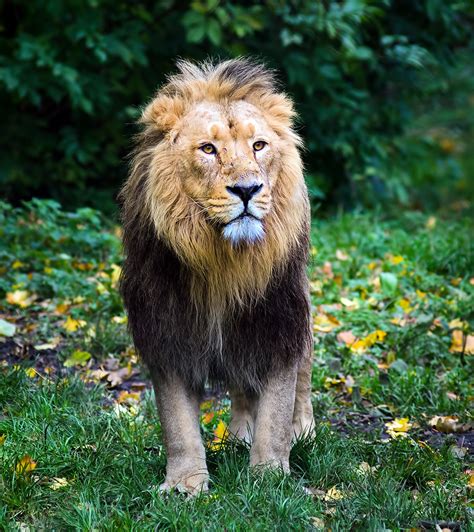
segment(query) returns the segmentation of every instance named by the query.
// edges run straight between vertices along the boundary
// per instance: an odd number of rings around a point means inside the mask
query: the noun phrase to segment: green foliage
[[[312,197],[362,199],[367,184],[381,197],[402,197],[407,188],[399,169],[388,164],[400,150],[394,140],[409,124],[418,98],[428,99],[448,86],[444,83],[421,84],[420,72],[435,72],[443,80],[456,48],[468,45],[472,34],[472,7],[469,1],[418,0],[414,1],[366,0],[232,2],[215,0],[198,0],[185,6],[173,0],[118,3],[107,0],[90,0],[86,2],[5,2],[1,8],[0,53],[0,105],[3,111],[3,125],[0,136],[3,149],[0,159],[0,182],[11,199],[37,194],[54,197],[72,205],[86,200],[102,207],[112,188],[116,191],[126,172],[125,155],[130,150],[131,124],[137,116],[137,107],[145,102],[172,68],[176,56],[200,59],[210,56],[232,57],[241,54],[257,55],[279,70],[286,88],[296,99],[308,150],[306,158]],[[94,187],[94,195],[84,198],[84,191]]]

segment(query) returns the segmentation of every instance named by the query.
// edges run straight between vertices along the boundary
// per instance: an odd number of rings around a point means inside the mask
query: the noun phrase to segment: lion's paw
[[[164,483],[160,485],[159,490],[162,493],[167,494],[174,490],[191,496],[196,496],[203,492],[208,492],[208,482],[209,478],[207,473],[196,472],[194,473],[189,473],[184,475],[176,476],[172,479],[167,478]]]

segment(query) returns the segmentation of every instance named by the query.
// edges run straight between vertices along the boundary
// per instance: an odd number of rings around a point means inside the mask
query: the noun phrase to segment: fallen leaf
[[[111,268],[112,270],[111,278],[111,282],[113,287],[116,287],[118,282],[120,278],[121,272],[122,270],[120,266],[116,264],[112,264]]]
[[[6,439],[6,434],[0,434],[0,445],[3,445]]]
[[[348,346],[352,345],[356,340],[356,338],[352,332],[353,331],[342,331],[338,333],[336,338],[338,342],[343,343]]]
[[[357,300],[353,300],[343,297],[341,297],[340,300],[343,305],[348,309],[346,310],[357,310],[360,306],[358,301]]]
[[[53,478],[50,484],[50,488],[55,491],[63,488],[68,486],[69,482],[66,478],[62,478],[57,477]]]
[[[313,326],[314,330],[320,332],[327,333],[340,326],[340,322],[334,317],[330,315],[326,314],[319,314],[314,317],[313,322]]]
[[[452,342],[449,351],[455,353],[464,353],[468,355],[474,354],[474,335],[465,335],[462,330],[457,329],[452,332]]]
[[[59,303],[55,308],[55,314],[63,315],[64,314],[69,310],[70,306],[69,304],[65,303]]]
[[[201,420],[203,424],[207,424],[211,422],[213,419],[215,415],[215,413],[211,411],[212,412],[208,412],[203,415],[202,416]]]
[[[123,383],[124,381],[129,379],[133,375],[134,371],[132,367],[130,362],[126,367],[113,371],[109,372],[107,379],[111,387],[113,388]]]
[[[65,360],[63,364],[66,367],[81,366],[85,366],[87,362],[91,357],[90,353],[83,351],[75,350],[72,355]]]
[[[472,489],[474,489],[474,471],[471,470],[469,474],[468,481],[468,487]]]
[[[16,325],[2,319],[0,319],[0,336],[11,337],[13,337],[15,333],[16,329]]]
[[[413,425],[409,422],[409,418],[397,418],[392,421],[385,423],[386,430],[389,435],[393,438],[402,437],[407,437],[407,432],[411,429]]]
[[[310,519],[311,523],[314,528],[319,529],[325,530],[325,521],[322,519],[318,517],[311,517]]]
[[[118,403],[123,404],[121,403],[139,402],[140,400],[141,394],[137,392],[129,392],[124,390],[119,393],[117,400]]]
[[[382,343],[387,335],[385,331],[380,330],[376,330],[368,335],[364,338],[357,341],[351,345],[351,350],[357,353],[361,353],[365,352],[368,348],[372,347],[376,343]]]
[[[437,220],[435,216],[429,216],[427,220],[425,225],[426,229],[431,230],[436,226]]]
[[[113,323],[120,324],[126,324],[128,320],[127,321],[127,316],[113,316],[111,320]]]
[[[467,432],[471,428],[470,424],[464,424],[459,422],[459,418],[455,416],[435,416],[427,423],[431,426],[440,432],[447,433],[460,433]]]
[[[334,274],[332,268],[332,264],[328,261],[326,261],[323,266],[322,270],[324,275],[329,278],[332,279],[334,278]]]
[[[30,367],[25,369],[25,374],[30,378],[32,378],[39,374],[37,372],[34,367]]]
[[[9,304],[16,305],[22,308],[26,308],[32,304],[36,298],[36,295],[32,295],[26,290],[14,290],[16,291],[6,293],[6,299]]]
[[[405,298],[402,298],[397,301],[397,305],[402,308],[405,314],[407,314],[411,313],[414,309],[414,307],[412,307],[409,300]]]
[[[452,329],[464,329],[467,327],[467,323],[465,322],[464,322],[458,318],[451,320],[448,324],[449,328]]]
[[[343,251],[339,249],[337,249],[336,252],[336,258],[341,261],[347,261],[349,258],[349,256]]]
[[[220,420],[217,426],[214,431],[214,437],[213,441],[209,445],[210,449],[215,450],[220,449],[225,442],[228,436],[227,426],[223,420]]]
[[[390,257],[390,262],[395,265],[397,265],[404,261],[404,259],[402,256],[398,255]]]
[[[36,468],[37,464],[37,462],[32,459],[29,455],[24,455],[17,463],[15,467],[15,470],[18,475],[24,475],[31,472]]]
[[[336,501],[344,498],[344,497],[343,493],[334,486],[328,490],[324,498],[327,501]]]
[[[85,320],[77,320],[73,318],[69,315],[63,325],[63,328],[69,332],[74,332],[83,327],[87,324]]]

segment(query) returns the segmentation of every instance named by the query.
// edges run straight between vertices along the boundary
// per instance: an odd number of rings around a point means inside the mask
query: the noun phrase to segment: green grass
[[[212,487],[208,494],[189,500],[179,495],[163,497],[157,489],[164,476],[165,461],[158,419],[146,374],[129,344],[123,310],[115,288],[121,247],[114,227],[90,208],[67,214],[52,203],[34,202],[16,210],[5,204],[0,206],[0,317],[17,326],[13,336],[0,339],[0,528],[112,530],[184,529],[229,530],[300,530],[327,527],[333,530],[402,530],[428,523],[454,522],[467,531],[473,518],[472,491],[468,486],[469,452],[473,432],[442,434],[428,424],[434,415],[456,415],[466,430],[472,421],[472,355],[452,349],[453,334],[458,327],[466,334],[472,331],[473,224],[466,218],[433,220],[421,214],[406,214],[389,221],[373,214],[350,214],[314,223],[311,274],[315,323],[327,332],[316,331],[313,387],[317,434],[295,443],[291,457],[292,476],[273,474],[258,475],[248,469],[248,450],[244,445],[228,444],[207,451]],[[203,404],[203,434],[210,444],[219,421],[228,421],[228,399]],[[390,437],[384,424],[404,416],[413,425],[404,437]],[[358,341],[379,330],[378,341],[356,348],[343,342],[339,333],[350,331]],[[83,362],[69,367],[67,361],[77,351],[88,353]],[[128,368],[114,387],[107,379],[110,372]],[[78,330],[65,330],[66,318],[78,320]],[[36,466],[30,471],[21,471],[20,460]]]

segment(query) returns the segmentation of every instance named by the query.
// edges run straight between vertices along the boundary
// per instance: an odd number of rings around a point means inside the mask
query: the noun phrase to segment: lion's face
[[[202,102],[184,116],[176,133],[173,150],[180,169],[183,189],[192,201],[198,204],[207,221],[217,229],[223,237],[235,245],[242,243],[256,243],[265,237],[265,219],[272,208],[272,190],[276,181],[281,140],[267,123],[260,110],[248,102],[241,101],[231,103],[225,107],[217,103]]]

